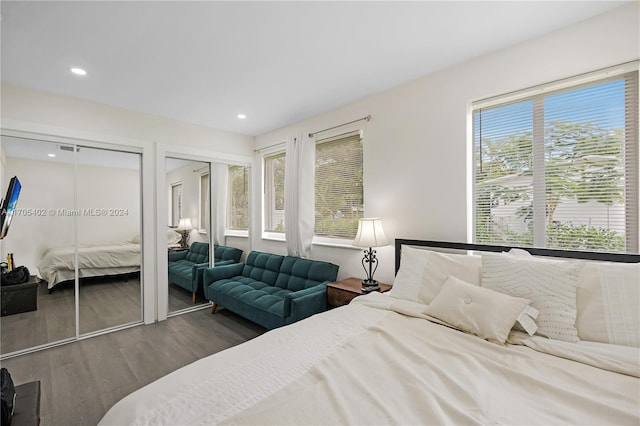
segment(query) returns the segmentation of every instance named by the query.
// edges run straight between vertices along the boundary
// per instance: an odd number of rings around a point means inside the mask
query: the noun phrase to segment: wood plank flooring
[[[41,425],[95,425],[113,404],[133,391],[181,367],[201,358],[249,340],[263,333],[263,328],[223,309],[212,316],[207,308],[198,311],[173,317],[163,322],[132,328],[5,360],[0,363],[10,371],[16,384],[37,380],[42,381]]]

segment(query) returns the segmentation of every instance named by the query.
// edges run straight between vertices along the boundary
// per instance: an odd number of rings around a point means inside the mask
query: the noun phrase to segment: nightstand
[[[184,251],[189,249],[189,247],[169,247],[168,249],[168,253],[172,253]]]
[[[327,284],[327,303],[329,307],[336,307],[348,304],[352,299],[360,295],[367,294],[361,291],[363,279],[359,278],[354,278],[352,277]],[[379,283],[381,293],[382,292],[387,292],[391,287],[391,285]]]

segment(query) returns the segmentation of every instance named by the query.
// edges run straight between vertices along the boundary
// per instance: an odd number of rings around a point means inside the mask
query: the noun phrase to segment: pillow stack
[[[512,328],[525,330],[529,333],[568,342],[589,341],[636,347],[640,347],[640,264],[537,258],[522,250],[513,250],[508,253],[483,253],[479,256],[443,253],[403,246],[401,266],[390,292],[390,296],[427,305],[425,313],[457,329],[474,334],[491,342],[504,344]]]

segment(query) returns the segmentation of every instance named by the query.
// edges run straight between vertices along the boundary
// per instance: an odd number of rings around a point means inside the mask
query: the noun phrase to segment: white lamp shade
[[[179,231],[183,231],[187,230],[188,231],[192,229],[192,226],[190,218],[181,218],[178,225],[177,230]]]
[[[359,221],[358,230],[353,245],[359,247],[378,247],[385,246],[389,244],[383,230],[382,223],[380,218],[361,218]]]

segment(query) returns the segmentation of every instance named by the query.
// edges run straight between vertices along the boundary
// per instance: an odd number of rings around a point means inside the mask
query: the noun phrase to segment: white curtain
[[[314,176],[315,164],[315,151],[313,141],[302,135],[288,138],[287,145],[285,171],[285,229],[287,252],[291,256],[308,258],[313,238],[315,214]]]
[[[213,240],[216,245],[225,245],[225,236],[227,209],[228,175],[228,165],[224,164],[213,163],[211,168],[212,212],[212,224]]]

